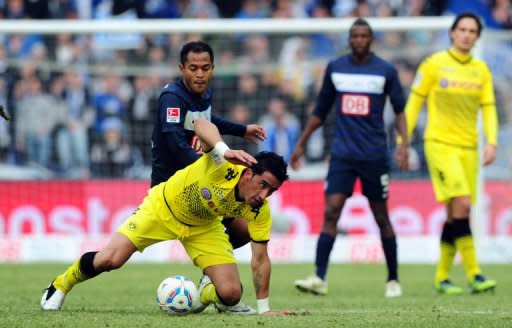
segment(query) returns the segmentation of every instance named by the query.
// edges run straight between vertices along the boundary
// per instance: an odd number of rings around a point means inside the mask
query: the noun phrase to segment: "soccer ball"
[[[182,315],[190,313],[199,301],[199,294],[196,286],[193,281],[190,280],[184,276],[180,275],[174,275],[163,280],[158,287],[157,292],[157,304],[159,305],[160,309],[169,314],[174,315]]]

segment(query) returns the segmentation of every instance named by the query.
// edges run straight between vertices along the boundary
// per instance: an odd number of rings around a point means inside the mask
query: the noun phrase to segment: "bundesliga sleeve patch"
[[[180,123],[180,108],[173,108],[171,107],[166,109],[166,122],[169,123]]]

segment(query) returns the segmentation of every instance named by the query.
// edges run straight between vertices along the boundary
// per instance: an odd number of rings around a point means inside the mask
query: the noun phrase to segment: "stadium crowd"
[[[178,51],[185,42],[201,38],[209,42],[215,50],[216,77],[212,80],[213,98],[213,112],[239,123],[259,123],[266,127],[268,140],[260,145],[260,149],[277,151],[287,160],[313,106],[327,59],[347,50],[346,33],[296,35],[244,34],[233,35],[151,34],[112,35],[103,33],[76,35],[62,33],[54,35],[18,34],[0,34],[0,101],[13,118],[10,122],[0,121],[0,163],[21,167],[37,167],[63,178],[106,178],[127,177],[147,179],[151,160],[151,133],[160,90],[168,82],[178,77]],[[478,13],[490,28],[505,29],[512,27],[511,0],[410,0],[240,0],[236,1],[184,0],[155,0],[151,1],[109,0],[80,1],[76,0],[2,0],[0,4],[0,17],[5,20],[30,19],[127,19],[234,18],[241,19],[264,18],[295,18],[429,16],[456,13],[469,9]],[[412,83],[417,65],[434,48],[447,48],[447,35],[427,32],[387,32],[376,34],[375,47],[383,57],[395,64],[406,93]],[[510,45],[501,41],[499,51],[491,51],[487,59],[495,77],[501,140],[511,140],[512,107],[507,86],[512,76],[507,69],[498,69],[499,65],[511,66]],[[324,162],[328,154],[331,126],[327,124],[310,138],[305,154],[308,162]],[[401,173],[400,177],[428,176],[424,159],[421,136],[425,121],[424,116],[419,121],[412,143],[411,172]],[[497,176],[503,176],[499,169],[509,167],[512,160],[511,146],[498,157]],[[256,148],[242,139],[227,139],[234,148],[243,147],[253,153]],[[392,110],[386,110],[390,144],[394,148]]]

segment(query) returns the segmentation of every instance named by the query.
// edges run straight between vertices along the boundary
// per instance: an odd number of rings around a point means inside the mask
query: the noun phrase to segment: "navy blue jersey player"
[[[199,41],[187,43],[181,50],[179,68],[182,75],[178,80],[165,86],[162,90],[159,99],[159,107],[154,125],[152,140],[152,162],[151,185],[153,186],[165,181],[177,171],[194,162],[199,156],[195,150],[199,149],[193,128],[193,120],[198,117],[204,118],[215,124],[221,133],[243,137],[255,143],[259,140],[264,140],[266,136],[262,126],[253,124],[247,126],[234,123],[212,114],[211,99],[211,91],[208,87],[214,68],[214,56],[212,48],[206,43]]]
[[[372,212],[379,228],[388,270],[385,296],[391,297],[401,296],[401,288],[398,281],[397,258],[397,246],[394,231],[389,219],[387,204],[389,176],[389,162],[383,116],[386,101],[389,97],[395,113],[395,123],[398,134],[406,141],[406,124],[404,112],[405,101],[397,71],[394,66],[371,52],[370,47],[373,40],[373,33],[369,24],[363,19],[357,19],[351,26],[349,34],[350,54],[342,56],[329,62],[325,73],[322,87],[318,96],[316,106],[296,146],[290,162],[292,168],[297,169],[307,141],[313,131],[322,125],[333,104],[336,111],[336,127],[333,139],[325,191],[326,197],[326,205],[322,230],[317,243],[315,274],[305,279],[295,281],[296,288],[317,294],[327,294],[326,276],[329,258],[337,232],[337,224],[346,199],[352,195],[356,178],[361,180],[363,194],[368,198]],[[396,160],[401,169],[407,169],[407,142],[403,142],[397,149]]]
[[[152,138],[152,162],[151,187],[165,181],[177,171],[194,162],[200,155],[196,152],[199,148],[198,140],[194,133],[193,122],[195,118],[201,117],[210,121],[216,125],[220,133],[243,137],[254,143],[266,138],[264,127],[254,124],[242,125],[231,122],[212,114],[211,97],[211,90],[208,86],[214,72],[214,54],[212,49],[207,43],[200,41],[194,41],[184,45],[181,50],[179,68],[181,76],[178,80],[165,86],[162,90],[159,99],[159,107],[155,121]],[[230,241],[234,248],[244,245],[250,241],[247,221],[241,218],[225,218],[223,222]],[[229,311],[235,313],[245,313],[254,311],[249,307],[241,303],[229,308]]]

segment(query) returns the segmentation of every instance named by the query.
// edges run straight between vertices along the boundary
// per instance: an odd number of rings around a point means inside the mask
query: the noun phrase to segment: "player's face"
[[[271,173],[267,171],[260,175],[255,174],[249,169],[244,172],[244,174],[247,174],[247,179],[244,179],[244,183],[239,185],[239,195],[245,202],[253,207],[257,207],[261,205],[266,198],[268,197],[281,186],[282,183]]]
[[[207,88],[213,73],[214,66],[208,52],[203,52],[199,53],[189,52],[187,56],[187,60],[184,65],[179,64],[179,68],[186,87],[193,93],[203,95]]]
[[[478,26],[474,19],[469,17],[461,19],[458,23],[454,30],[450,32],[450,35],[453,47],[460,52],[469,53],[473,47],[478,38]]]
[[[369,53],[371,44],[373,39],[369,28],[365,26],[355,26],[350,29],[349,44],[353,55],[360,57],[365,55]]]

